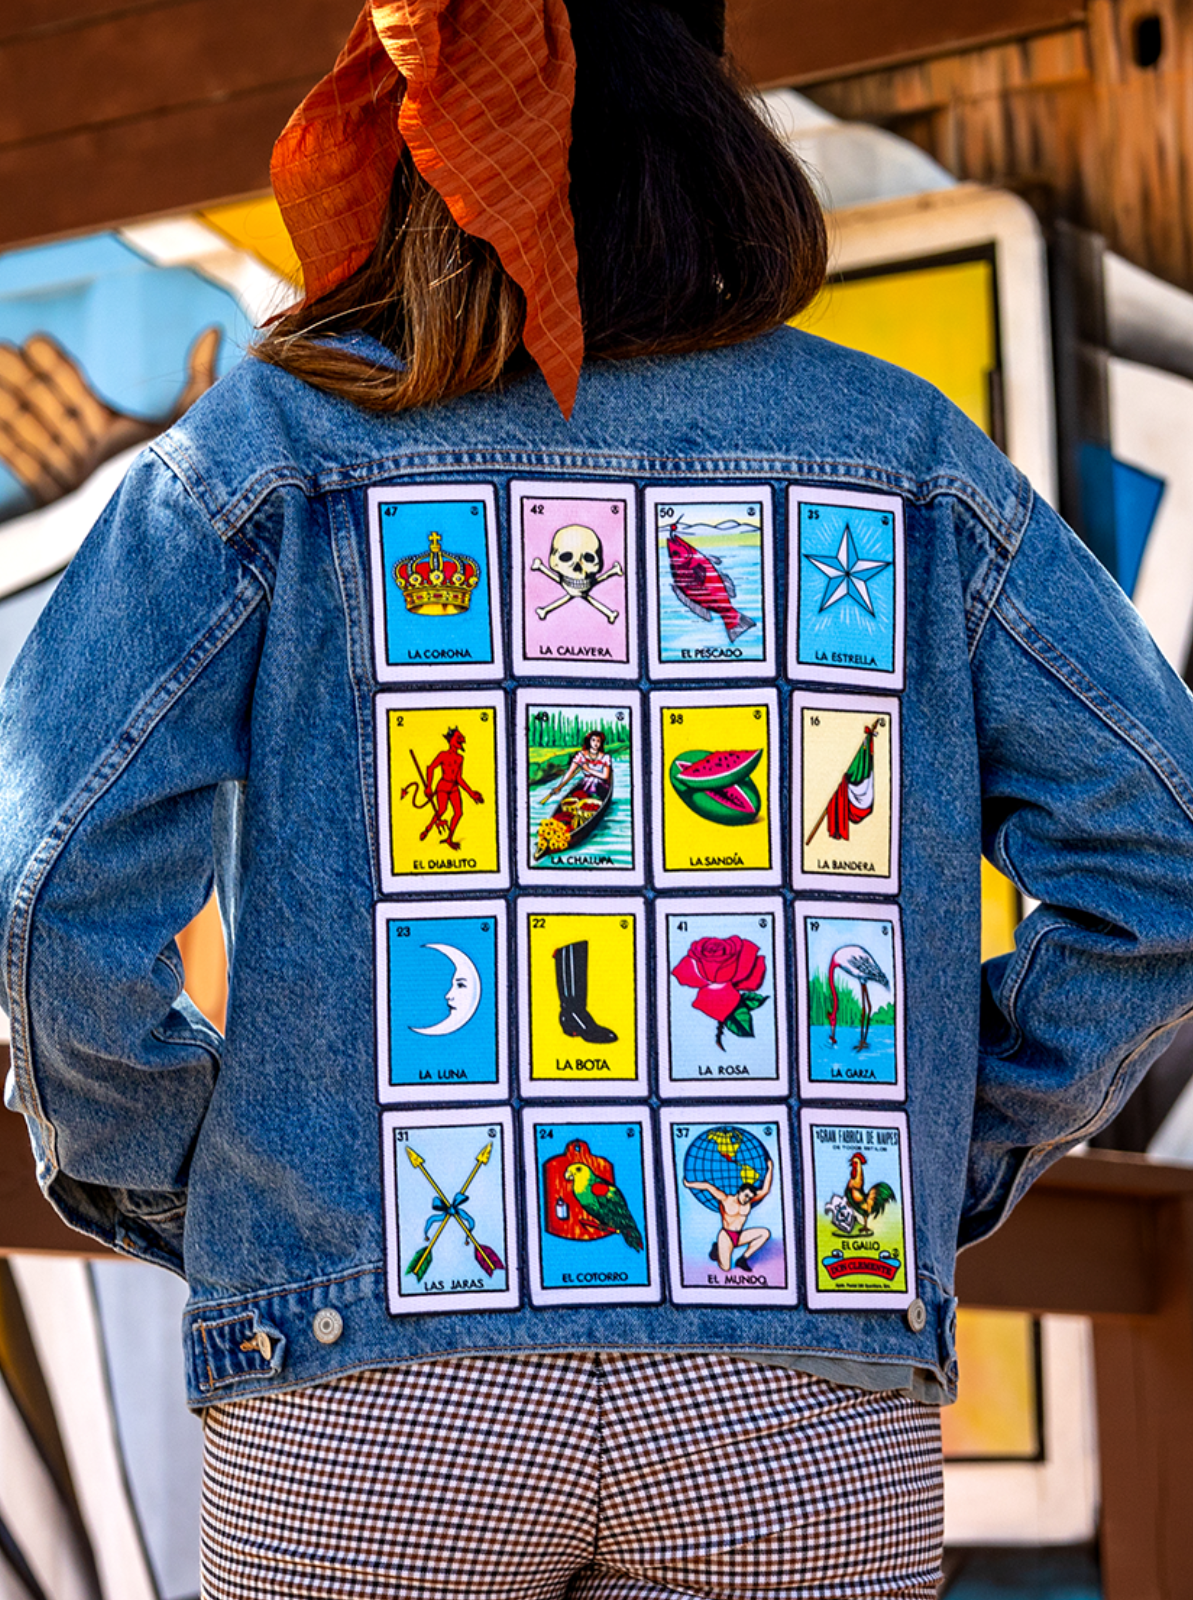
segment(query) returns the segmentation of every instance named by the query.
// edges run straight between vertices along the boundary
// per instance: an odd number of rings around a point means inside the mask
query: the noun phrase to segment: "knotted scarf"
[[[407,148],[419,173],[441,196],[462,230],[489,243],[526,298],[525,343],[566,417],[573,407],[584,348],[567,169],[576,65],[564,0],[368,0],[334,66],[298,107],[275,145],[271,173],[276,197],[302,266],[307,300],[315,300],[361,267],[377,241],[397,160]]]

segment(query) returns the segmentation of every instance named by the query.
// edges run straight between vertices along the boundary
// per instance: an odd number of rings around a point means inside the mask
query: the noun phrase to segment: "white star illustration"
[[[870,615],[876,614],[867,586],[880,572],[891,566],[892,562],[858,557],[850,527],[846,523],[836,557],[805,555],[806,559],[828,579],[819,608],[822,613],[849,595],[860,603]]]

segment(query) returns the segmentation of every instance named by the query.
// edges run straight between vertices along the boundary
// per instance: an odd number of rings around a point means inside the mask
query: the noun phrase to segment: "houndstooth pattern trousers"
[[[203,1600],[705,1600],[934,1600],[942,1541],[942,1473],[938,1410],[901,1396],[838,1386],[804,1374],[718,1355],[658,1353],[463,1357],[358,1373],[306,1388],[216,1407],[206,1413],[203,1522]]]

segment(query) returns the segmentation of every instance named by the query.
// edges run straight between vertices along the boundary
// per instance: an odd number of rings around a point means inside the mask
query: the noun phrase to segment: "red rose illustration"
[[[722,1028],[729,1022],[732,1032],[752,1037],[749,1012],[764,1001],[756,993],[766,976],[766,960],[752,941],[734,935],[725,939],[707,937],[694,941],[672,973],[679,983],[700,990],[692,1002],[694,1008],[714,1019],[718,1023],[717,1041],[720,1045]],[[735,1027],[731,1021],[739,1011],[741,1026]]]

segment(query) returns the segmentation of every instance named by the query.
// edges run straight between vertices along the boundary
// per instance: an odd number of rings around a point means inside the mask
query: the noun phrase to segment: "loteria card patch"
[[[632,484],[513,482],[510,489],[514,555],[514,671],[586,678],[634,678],[638,676],[635,496]]]
[[[898,701],[892,698],[797,694],[792,697],[793,741],[793,886],[841,888],[845,879],[872,892],[897,892],[899,884],[900,762],[900,713]]]
[[[707,1096],[713,1083],[735,1095],[772,1096],[788,1092],[788,1072],[782,902],[778,899],[658,900],[657,905],[658,1006],[663,1038],[660,1091],[663,1096]]]
[[[898,1112],[826,1111],[801,1112],[804,1183],[804,1211],[808,1305],[814,1309],[844,1309],[845,1305],[904,1310],[916,1296],[913,1220],[906,1116]]]
[[[656,1213],[656,1189],[649,1113],[591,1109],[576,1117],[527,1108],[523,1112],[530,1264],[530,1298],[535,1305],[656,1302],[661,1299]]]
[[[779,732],[776,696],[774,690],[658,692],[651,695],[653,746],[653,843],[656,875],[660,883],[710,888],[724,884],[779,884],[781,872],[778,820]]]
[[[643,880],[641,802],[642,739],[637,694],[581,691],[518,692],[518,844],[520,881],[525,884],[573,884],[579,879],[614,885],[640,884]]]
[[[897,690],[904,687],[905,605],[903,503],[898,496],[795,486],[789,490],[789,525],[793,550],[791,565],[791,617],[788,669],[791,678]]]
[[[753,485],[699,486],[648,489],[645,496],[648,537],[648,612],[650,620],[650,673],[655,678],[774,676],[775,664],[773,504],[770,487]]]
[[[660,1110],[665,1187],[669,1224],[669,1253],[672,1299],[677,1303],[796,1304],[797,1300],[794,1242],[791,1159],[792,1143],[784,1106],[740,1107],[728,1118],[724,1106],[701,1105]]]
[[[378,1097],[382,1104],[431,1099],[504,1099],[507,1092],[508,980],[506,970],[506,908],[504,902],[452,902],[443,905],[385,903],[376,907],[376,958],[378,1050]]]
[[[642,900],[566,898],[518,902],[518,959],[522,1094],[558,1097],[641,1096],[648,1094],[645,988],[645,912]]]
[[[519,1302],[513,1171],[512,1112],[495,1107],[487,1118],[481,1111],[393,1111],[382,1114],[383,1163],[388,1307],[391,1314],[516,1308]]]
[[[506,805],[504,702],[501,693],[461,694],[379,695],[376,700],[381,876],[384,891],[409,890],[429,891],[451,880],[462,880],[472,889],[506,887],[509,881],[508,842],[505,833]]]
[[[810,904],[802,901],[795,906],[800,1040],[800,1093],[806,1098],[897,1100],[905,1098],[903,962],[899,908],[892,906],[830,902]]]
[[[503,677],[500,619],[495,496],[490,485],[453,483],[397,486],[369,490],[368,507],[375,666],[380,682],[412,680],[438,682],[456,677],[479,679]]]

